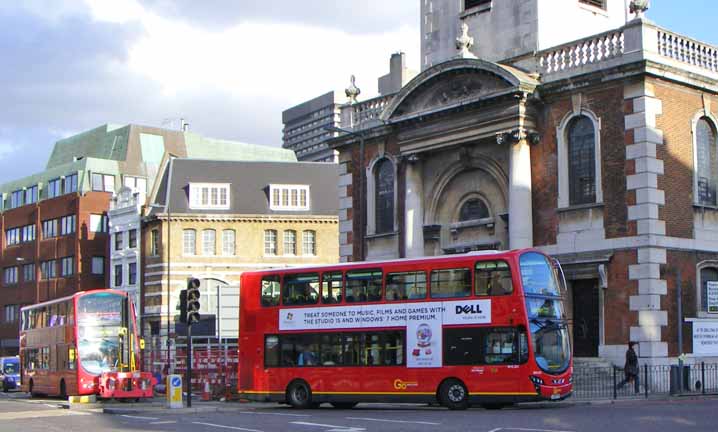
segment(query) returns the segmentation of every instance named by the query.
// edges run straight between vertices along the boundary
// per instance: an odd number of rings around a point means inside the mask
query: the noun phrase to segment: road
[[[327,405],[315,410],[298,411],[281,405],[223,404],[222,412],[179,414],[168,412],[152,412],[122,415],[61,409],[58,400],[31,400],[21,395],[0,395],[0,430],[4,432],[134,431],[253,432],[367,432],[371,431],[404,432],[466,431],[479,432],[603,432],[716,431],[715,413],[718,406],[718,398],[686,399],[667,401],[629,401],[612,404],[594,404],[590,405],[558,404],[526,405],[498,411],[490,411],[479,408],[452,412],[443,408],[412,405],[389,404],[363,404],[352,410],[336,410]]]

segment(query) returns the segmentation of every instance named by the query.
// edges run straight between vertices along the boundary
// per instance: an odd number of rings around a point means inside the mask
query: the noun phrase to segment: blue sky
[[[176,128],[180,116],[189,120],[193,131],[209,136],[267,145],[281,145],[281,110],[325,92],[346,87],[350,74],[355,74],[365,97],[375,92],[376,78],[388,72],[389,54],[403,49],[412,65],[419,65],[419,0],[273,0],[282,7],[267,8],[267,0],[203,0],[199,9],[195,0],[25,0],[0,2],[0,54],[4,60],[0,73],[0,167],[0,183],[43,170],[55,140],[106,123],[135,123]],[[706,0],[654,0],[647,18],[674,31],[718,46],[716,3]]]

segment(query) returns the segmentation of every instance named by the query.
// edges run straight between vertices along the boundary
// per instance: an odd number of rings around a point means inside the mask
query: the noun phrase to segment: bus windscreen
[[[97,374],[117,368],[120,352],[119,337],[122,324],[122,309],[124,304],[122,296],[111,293],[96,293],[79,298],[77,311],[78,325],[78,353],[81,366],[90,373]]]

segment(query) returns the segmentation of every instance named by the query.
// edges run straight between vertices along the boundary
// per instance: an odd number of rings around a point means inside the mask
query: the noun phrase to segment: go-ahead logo
[[[408,386],[409,387],[415,387],[419,384],[417,382],[405,381],[404,381],[400,379],[395,379],[393,383],[393,387],[398,390],[406,390]]]
[[[474,304],[470,305],[456,305],[455,310],[456,315],[465,314],[482,314],[483,312],[478,304]]]

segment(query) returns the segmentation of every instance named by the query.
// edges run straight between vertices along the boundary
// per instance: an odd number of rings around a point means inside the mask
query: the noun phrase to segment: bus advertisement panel
[[[281,401],[297,407],[306,407],[327,401],[338,407],[350,407],[361,401],[436,401],[452,409],[466,408],[472,401],[493,408],[520,401],[558,400],[568,397],[572,389],[572,364],[563,306],[563,277],[557,264],[534,249],[328,266],[243,273],[241,281],[239,392],[248,399]]]
[[[40,394],[61,396],[94,394],[104,398],[133,399],[153,396],[154,379],[151,374],[138,370],[140,343],[137,334],[134,307],[125,292],[110,290],[96,290],[77,293],[72,296],[21,308],[20,355],[22,389],[32,395]]]

